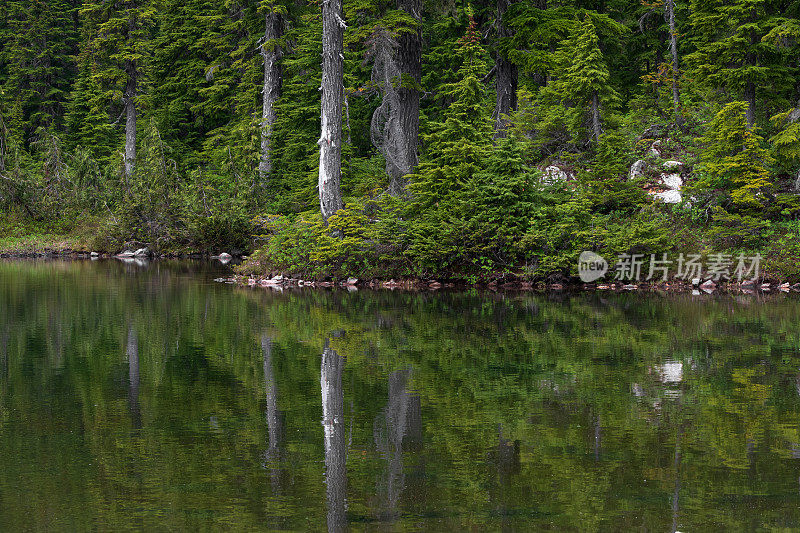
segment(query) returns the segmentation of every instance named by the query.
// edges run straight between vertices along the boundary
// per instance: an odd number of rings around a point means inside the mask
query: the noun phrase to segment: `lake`
[[[229,270],[216,263],[160,262],[141,264],[110,261],[0,261],[0,530],[120,530],[615,531],[797,530],[800,526],[800,300],[796,295],[566,294],[468,292],[416,293],[309,289],[281,292],[213,283]]]

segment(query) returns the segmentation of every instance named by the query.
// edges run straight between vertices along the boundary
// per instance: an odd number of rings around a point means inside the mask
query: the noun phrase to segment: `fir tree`
[[[787,88],[792,71],[777,49],[762,39],[780,24],[780,8],[771,0],[692,0],[690,21],[693,29],[693,43],[697,50],[685,57],[691,68],[691,75],[708,88],[728,90],[734,99],[742,99],[748,103],[747,114],[748,124],[753,125],[756,119],[756,104],[759,92],[779,97]]]
[[[715,116],[703,141],[703,149],[699,168],[702,177],[694,188],[709,191],[720,191],[722,204],[729,204],[736,209],[758,208],[763,205],[764,197],[760,195],[772,186],[769,169],[774,161],[763,145],[764,141],[755,128],[750,128],[746,116],[749,103],[739,101],[728,104]]]
[[[599,46],[599,41],[595,27],[590,18],[586,16],[583,21],[570,38],[564,41],[557,52],[557,62],[562,68],[561,75],[549,88],[560,100],[565,107],[571,110],[573,128],[585,122],[590,123],[591,137],[598,143],[603,130],[601,108],[609,106],[616,102],[618,95],[609,83],[610,74]]]

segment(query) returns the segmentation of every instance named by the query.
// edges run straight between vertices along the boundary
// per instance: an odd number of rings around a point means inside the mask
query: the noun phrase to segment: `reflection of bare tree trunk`
[[[131,415],[133,427],[140,430],[142,426],[141,414],[138,397],[139,393],[140,378],[139,371],[139,359],[138,338],[136,333],[132,326],[129,328],[126,352],[129,369],[129,391],[128,398],[129,408]]]
[[[413,400],[419,398],[407,392],[407,386],[411,373],[411,366],[394,372],[389,377],[389,392],[387,405],[380,415],[376,418],[374,426],[374,436],[377,449],[387,461],[386,469],[379,483],[378,493],[383,501],[380,519],[384,521],[393,521],[396,517],[399,500],[405,485],[405,478],[403,464],[403,443],[407,433],[409,418],[414,406],[420,403]]]
[[[268,448],[265,455],[266,462],[273,464],[269,465],[273,494],[280,493],[280,470],[276,463],[281,457],[280,447],[283,440],[283,423],[280,412],[277,407],[277,390],[272,363],[272,339],[264,333],[261,340],[263,357],[263,363],[266,397],[266,419],[268,431]]]
[[[595,461],[599,461],[600,457],[601,447],[601,440],[602,438],[601,433],[601,429],[599,417],[598,415],[595,419],[594,428],[594,455]]]
[[[332,532],[344,531],[347,525],[346,520],[346,463],[347,453],[345,441],[344,420],[344,398],[342,382],[342,376],[345,360],[329,347],[329,342],[326,338],[321,364],[321,385],[325,447],[327,515],[328,530]]]
[[[678,531],[679,497],[680,483],[680,458],[681,460],[680,449],[681,429],[678,429],[676,436],[675,450],[674,455],[675,483],[672,501],[672,532],[675,533]]]
[[[508,531],[512,530],[510,522],[511,514],[505,491],[513,482],[512,477],[520,472],[521,468],[520,455],[520,444],[518,440],[510,441],[503,437],[502,426],[498,426],[498,443],[496,448],[490,452],[490,464],[494,464],[497,473],[496,482],[496,489],[493,496],[497,512],[502,519],[502,531]]]
[[[2,337],[0,337],[0,377],[4,378],[8,378],[8,343],[10,327],[6,326],[5,330],[3,332]]]

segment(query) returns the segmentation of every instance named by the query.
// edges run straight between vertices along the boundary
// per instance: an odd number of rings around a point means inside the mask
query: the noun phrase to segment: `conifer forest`
[[[242,269],[316,278],[441,278],[469,281],[508,275],[532,281],[574,276],[580,251],[592,250],[606,257],[636,253],[760,254],[766,277],[800,282],[800,32],[800,3],[787,0],[393,0],[6,0],[0,4],[0,250],[11,254],[46,246],[111,252],[142,245],[159,254],[229,253],[250,256]]]

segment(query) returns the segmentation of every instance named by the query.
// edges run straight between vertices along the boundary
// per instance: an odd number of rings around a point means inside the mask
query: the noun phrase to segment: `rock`
[[[682,167],[683,163],[679,161],[672,160],[668,160],[663,163],[663,167],[669,169],[677,168]]]
[[[348,286],[353,286],[357,285],[358,281],[358,278],[350,277],[346,280],[345,285]]]
[[[638,288],[638,286],[634,284],[627,284],[622,287],[624,291],[625,290],[637,290]]]
[[[668,204],[677,204],[681,202],[682,198],[680,191],[674,190],[670,190],[666,191],[658,192],[652,193],[654,192],[649,193],[656,199]]]
[[[551,166],[546,167],[543,172],[542,181],[547,184],[554,184],[560,182],[564,182],[570,179],[571,175],[559,167],[554,165],[549,165]]]
[[[149,249],[145,247],[143,248],[138,249],[133,253],[134,257],[149,257],[150,253]]]
[[[655,140],[651,145],[648,151],[648,154],[654,157],[659,158],[661,157],[661,153],[660,149],[661,141],[659,140]]]
[[[639,137],[639,139],[654,138],[662,137],[666,133],[666,129],[664,125],[660,124],[653,124],[646,128]]]
[[[790,285],[788,282],[784,282],[786,283],[782,283],[779,287],[779,290],[784,292],[788,292],[790,289]]]
[[[660,191],[647,191],[653,198],[665,202],[663,203],[674,204],[682,202],[682,195],[680,191],[683,184],[683,181],[680,173],[662,173],[659,180],[661,185],[666,188],[666,190]]]
[[[691,284],[694,286],[698,286],[700,284],[701,280],[700,278],[694,278],[691,280]]]
[[[682,381],[683,373],[683,366],[681,361],[668,361],[655,367],[655,370],[661,382],[665,384],[678,383]]]
[[[769,283],[765,283],[760,286],[761,290],[766,292],[770,291],[770,287],[771,288]]]
[[[429,288],[435,290],[440,289],[442,286],[442,284],[437,281],[434,281],[429,284]]]
[[[700,287],[705,290],[706,289],[714,290],[716,288],[716,284],[712,280],[708,280],[703,283]]]
[[[233,257],[229,254],[225,252],[222,252],[218,257],[219,260],[222,261],[228,261],[232,260]]]
[[[664,173],[660,175],[660,180],[663,185],[669,189],[678,190],[682,187],[683,183],[682,176],[678,173]]]
[[[637,178],[642,175],[647,164],[644,160],[637,160],[631,167],[629,171],[629,180],[633,180]]]
[[[117,255],[117,257],[124,258],[131,258],[135,255],[133,251],[129,250],[126,250]]]
[[[93,250],[90,254],[91,257],[99,257],[100,254],[98,252],[94,251]]]

